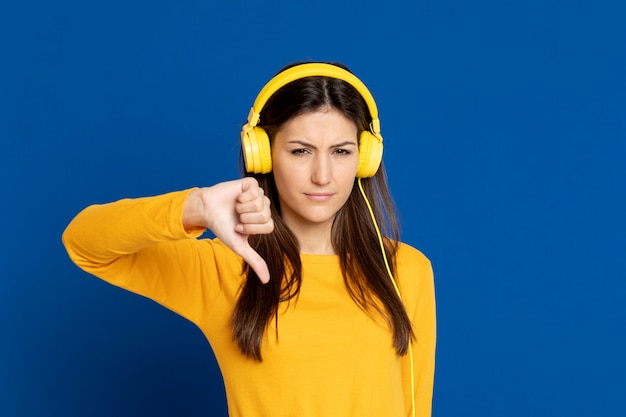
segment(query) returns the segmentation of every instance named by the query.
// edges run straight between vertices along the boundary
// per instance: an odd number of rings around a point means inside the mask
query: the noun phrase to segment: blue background
[[[90,204],[210,184],[237,177],[239,130],[260,87],[282,66],[295,60],[334,60],[346,63],[371,89],[379,106],[385,142],[385,161],[402,222],[403,240],[421,249],[435,264],[439,330],[434,416],[626,416],[625,392],[626,208],[626,2],[601,1],[320,0],[306,3],[266,0],[261,2],[24,0],[0,5],[0,178],[3,243],[0,268],[0,416],[226,416],[223,386],[212,352],[198,328],[148,300],[112,287],[82,272],[69,261],[60,242],[63,229],[79,210]]]

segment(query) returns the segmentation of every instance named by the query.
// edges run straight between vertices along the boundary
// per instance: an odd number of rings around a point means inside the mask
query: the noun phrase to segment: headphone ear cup
[[[246,131],[245,129],[241,133],[242,146],[246,171],[250,173],[263,174],[268,173],[272,170],[271,149],[269,138],[264,129],[256,126]]]
[[[374,176],[378,170],[379,167],[382,160],[383,147],[382,140],[369,131],[363,131],[360,136],[359,143],[359,161],[356,176],[358,178],[366,178]]]

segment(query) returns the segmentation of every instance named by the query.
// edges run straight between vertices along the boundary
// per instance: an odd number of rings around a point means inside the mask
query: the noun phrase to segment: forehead
[[[333,107],[328,107],[317,110],[306,112],[293,117],[284,123],[277,132],[277,136],[281,136],[300,133],[309,134],[313,136],[326,136],[333,133],[340,136],[356,136],[357,128],[355,122]]]

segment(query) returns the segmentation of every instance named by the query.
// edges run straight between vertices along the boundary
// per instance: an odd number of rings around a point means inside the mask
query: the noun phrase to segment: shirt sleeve
[[[403,298],[407,312],[412,321],[415,338],[411,344],[413,362],[415,413],[415,417],[430,417],[432,412],[432,404],[435,366],[436,334],[436,313],[434,275],[430,261],[416,249],[404,247],[409,250],[399,255],[398,264],[402,269],[403,276],[401,281],[404,285]],[[405,392],[410,393],[411,379],[411,370],[410,355],[403,356],[403,384],[405,388]],[[410,417],[411,402],[409,393],[407,408]]]
[[[71,260],[83,270],[117,286],[151,299],[197,324],[208,314],[213,301],[218,295],[221,289],[219,258],[224,253],[224,248],[207,239],[197,240],[205,229],[185,230],[182,224],[182,209],[191,189],[157,196],[122,200],[111,203],[87,207],[74,218],[63,233],[63,242]]]

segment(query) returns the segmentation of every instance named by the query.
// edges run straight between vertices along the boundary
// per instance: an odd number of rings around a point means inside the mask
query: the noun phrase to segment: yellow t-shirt
[[[63,240],[70,258],[82,269],[112,284],[152,299],[196,324],[206,336],[215,354],[224,379],[230,417],[348,417],[398,417],[411,415],[410,369],[408,356],[398,357],[392,345],[392,333],[383,321],[365,313],[350,297],[343,282],[338,256],[301,254],[303,278],[299,297],[279,306],[278,330],[272,320],[262,345],[263,362],[254,361],[243,356],[233,341],[229,321],[243,277],[241,258],[217,239],[198,239],[204,230],[185,231],[181,224],[182,209],[189,190],[152,197],[120,200],[114,203],[87,207],[73,220],[64,233]],[[405,244],[400,244],[397,259],[396,279],[408,314],[412,321],[416,339],[412,346],[414,360],[416,416],[423,417],[431,415],[436,330],[433,274],[429,260],[417,250]]]

